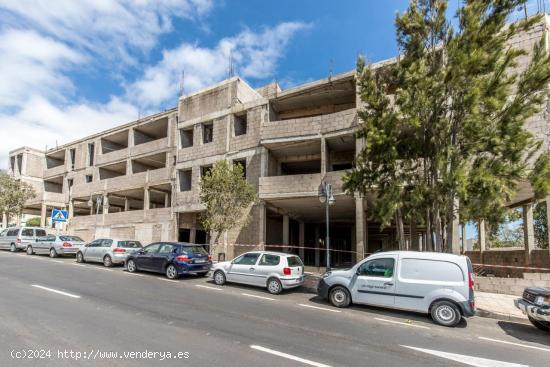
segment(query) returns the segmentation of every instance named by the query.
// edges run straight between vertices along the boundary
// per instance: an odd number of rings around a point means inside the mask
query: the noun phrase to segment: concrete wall
[[[475,290],[477,291],[521,296],[525,288],[530,287],[545,287],[550,288],[550,273],[525,273],[522,278],[512,278],[490,277],[476,277],[475,282]]]
[[[525,267],[542,268],[550,268],[550,250],[536,249],[532,251],[532,264],[525,264],[525,251],[522,249],[495,249],[486,251],[482,254],[478,251],[468,251],[464,254],[469,257],[473,264],[498,265],[503,266]],[[525,269],[503,268],[487,266],[482,268],[484,273],[503,277],[521,277],[523,273],[537,272],[537,269]]]

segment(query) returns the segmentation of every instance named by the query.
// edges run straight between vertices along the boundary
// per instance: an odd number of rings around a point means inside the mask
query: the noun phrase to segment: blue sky
[[[325,77],[332,71],[338,73],[354,69],[357,54],[365,54],[370,62],[393,57],[397,52],[393,25],[396,12],[405,11],[408,0],[342,0],[338,1],[304,0],[255,1],[169,0],[2,0],[0,4],[0,128],[0,168],[6,168],[8,151],[24,145],[42,149],[64,143],[176,105],[181,70],[185,70],[185,91],[189,92],[227,78],[229,54],[233,57],[237,74],[256,87],[277,80],[283,88]]]

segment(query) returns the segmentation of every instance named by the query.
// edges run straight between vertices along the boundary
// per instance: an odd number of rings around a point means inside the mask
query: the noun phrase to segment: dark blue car
[[[195,273],[201,276],[207,276],[212,264],[211,258],[202,246],[188,243],[168,242],[150,244],[139,251],[129,255],[126,261],[127,272],[146,271],[164,273],[168,279],[175,279],[179,276],[184,274]]]

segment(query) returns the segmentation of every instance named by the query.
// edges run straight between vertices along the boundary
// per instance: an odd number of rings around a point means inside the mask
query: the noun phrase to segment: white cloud
[[[221,39],[214,48],[201,47],[195,44],[183,43],[177,48],[164,51],[162,59],[158,64],[146,68],[142,78],[127,86],[128,97],[146,106],[156,106],[169,101],[174,101],[177,95],[181,72],[185,72],[185,87],[186,93],[216,82],[227,77],[230,55],[233,60],[237,75],[247,78],[264,79],[273,76],[278,62],[284,55],[285,48],[292,37],[299,31],[310,26],[300,22],[285,22],[257,33],[247,29],[235,36]]]

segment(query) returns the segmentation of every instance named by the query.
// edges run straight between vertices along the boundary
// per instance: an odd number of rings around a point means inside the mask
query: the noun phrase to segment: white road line
[[[506,344],[511,345],[518,346],[531,349],[539,350],[543,351],[550,352],[550,349],[546,348],[539,347],[533,346],[517,343],[511,342],[495,339],[484,337],[478,337],[479,339],[489,341]]]
[[[468,365],[478,367],[528,367],[530,366],[519,364],[506,362],[477,357],[466,355],[457,354],[434,350],[420,348],[403,345],[400,346],[439,357],[458,362]]]
[[[240,294],[244,296],[251,297],[265,300],[276,301],[274,300],[276,299],[263,296],[255,295],[246,293],[242,293]]]
[[[166,279],[162,278],[156,278],[163,281],[169,282],[180,283],[176,280]]]
[[[83,267],[87,267],[87,266],[82,264],[76,263],[70,263],[73,265]]]
[[[51,261],[59,263],[63,263],[63,264],[66,262],[59,260],[51,260]]]
[[[134,276],[143,277],[146,276],[142,274],[130,273],[126,271],[123,271],[123,273],[129,275]]]
[[[396,324],[413,327],[426,329],[430,329],[430,327],[412,324],[409,323],[396,321],[387,319],[379,318],[373,318],[376,320]]]
[[[320,307],[304,304],[297,304],[300,306],[308,308],[316,309],[320,310],[325,311],[336,313],[339,313],[343,311],[337,310],[336,310]]]
[[[32,287],[33,287],[48,291],[58,294],[66,296],[73,298],[77,298],[77,299],[81,298],[80,296],[57,290],[42,286],[33,284]]]
[[[194,285],[197,287],[209,289],[214,290],[221,291],[222,289],[223,288],[209,287],[211,286],[199,285]]]
[[[308,365],[318,367],[330,367],[329,365],[309,360],[300,357],[285,353],[277,351],[271,349],[256,345],[251,345],[250,347],[255,350],[261,351],[270,354],[278,356],[284,358],[288,359]]]

